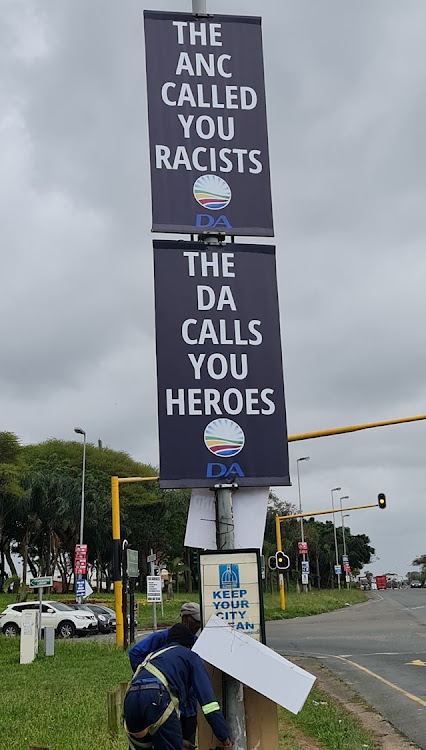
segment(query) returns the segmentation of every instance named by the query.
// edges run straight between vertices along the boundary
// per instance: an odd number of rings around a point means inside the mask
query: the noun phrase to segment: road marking
[[[403,694],[403,695],[411,700],[420,704],[421,706],[426,707],[426,701],[425,701],[382,677],[363,666],[358,664],[357,663],[339,656],[334,657],[357,668],[370,676],[375,678],[384,684]]]
[[[426,662],[423,661],[419,659],[417,659],[405,664],[407,665],[422,666],[426,666]]]

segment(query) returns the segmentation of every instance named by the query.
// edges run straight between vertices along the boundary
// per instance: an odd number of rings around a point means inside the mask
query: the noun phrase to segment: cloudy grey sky
[[[25,443],[56,437],[72,439],[74,425],[82,424],[90,440],[128,451],[138,460],[158,463],[148,151],[142,15],[143,5],[135,0],[2,0],[0,27],[0,165],[1,286],[0,307],[0,428],[15,431]],[[426,54],[424,43],[425,0],[374,0],[364,3],[335,0],[267,0],[207,0],[210,12],[259,15],[262,11],[270,146],[289,433],[426,413],[426,354],[422,329],[426,314],[425,108]],[[330,506],[330,488],[340,485],[353,504],[374,502],[379,491],[387,492],[388,509],[353,512],[348,520],[353,533],[368,532],[379,559],[370,569],[406,573],[414,556],[426,552],[425,461],[426,422],[291,444],[292,487],[277,490],[282,499],[297,500],[295,459],[308,454],[312,461],[301,465],[303,500],[306,511]],[[149,9],[190,11],[191,0],[152,0]]]

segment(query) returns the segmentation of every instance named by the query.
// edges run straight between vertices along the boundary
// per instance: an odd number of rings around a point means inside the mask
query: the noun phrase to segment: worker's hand
[[[183,750],[195,750],[195,747],[197,747],[188,740],[183,740]]]
[[[222,743],[224,749],[228,750],[232,750],[233,747],[231,742],[230,738],[226,738]]]

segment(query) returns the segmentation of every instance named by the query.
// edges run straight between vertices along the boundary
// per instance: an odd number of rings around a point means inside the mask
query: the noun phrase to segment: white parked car
[[[77,611],[60,602],[52,601],[42,601],[42,630],[46,627],[54,627],[57,637],[65,638],[92,633],[97,633],[98,627],[96,616],[88,611]],[[39,610],[39,602],[20,603],[10,604],[0,614],[0,628],[5,636],[16,636],[20,633],[22,618],[22,612],[31,609]]]

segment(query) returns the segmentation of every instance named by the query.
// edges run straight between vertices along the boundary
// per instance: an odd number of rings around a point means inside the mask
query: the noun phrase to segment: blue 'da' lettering
[[[231,228],[232,226],[229,221],[225,215],[221,215],[216,219],[212,216],[208,214],[196,214],[196,228],[214,228],[218,227]]]
[[[238,463],[234,462],[228,467],[222,463],[214,462],[212,463],[208,463],[207,466],[206,477],[211,478],[228,477],[232,475],[242,477],[246,476]]]

